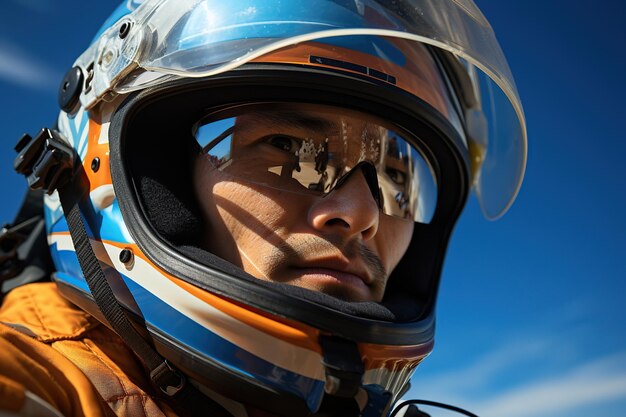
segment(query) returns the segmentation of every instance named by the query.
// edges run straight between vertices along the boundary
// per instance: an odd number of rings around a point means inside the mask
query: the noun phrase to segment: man
[[[198,158],[194,171],[198,199],[211,230],[207,233],[207,250],[239,266],[257,278],[287,283],[337,296],[350,301],[382,301],[389,272],[395,268],[408,247],[413,230],[413,216],[400,210],[406,203],[398,200],[409,188],[409,164],[427,164],[418,154],[395,159],[391,153],[401,139],[392,132],[368,120],[371,116],[348,113],[342,109],[317,106],[295,111],[293,104],[288,110],[264,105],[262,110],[251,111],[232,119],[228,137],[206,150],[208,158]],[[350,171],[360,163],[383,165],[385,183],[373,179],[370,185],[363,171]],[[385,203],[400,216],[383,215],[379,206],[381,194],[386,194]],[[228,155],[213,152],[227,140]],[[219,123],[215,122],[201,126],[205,131]],[[239,202],[234,211],[229,209],[229,202]],[[341,187],[335,187],[337,180],[344,179]],[[356,148],[352,153],[347,148]]]
[[[59,127],[20,139],[15,169],[26,176],[31,187],[45,189],[45,233],[54,264],[53,283],[20,286],[9,293],[0,312],[0,398],[0,409],[27,415],[34,406],[53,415],[89,415],[343,416],[386,416],[405,391],[414,368],[432,350],[437,284],[449,235],[473,184],[487,216],[498,217],[510,206],[519,188],[525,164],[526,140],[523,114],[510,72],[487,22],[474,4],[451,1],[238,1],[234,2],[152,0],[122,3],[61,82]]]

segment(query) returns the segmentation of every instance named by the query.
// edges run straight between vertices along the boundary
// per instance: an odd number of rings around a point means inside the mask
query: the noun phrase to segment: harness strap
[[[43,191],[28,189],[21,206],[12,224],[5,224],[0,230],[0,300],[13,288],[30,283],[48,280],[53,267],[46,240],[45,225],[43,214]]]

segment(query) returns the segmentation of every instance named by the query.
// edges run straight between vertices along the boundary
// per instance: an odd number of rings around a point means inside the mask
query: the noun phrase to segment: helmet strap
[[[18,155],[14,163],[16,171],[26,176],[32,189],[44,189],[49,195],[56,190],[59,196],[79,263],[90,292],[109,325],[135,353],[144,364],[154,385],[179,408],[187,415],[193,416],[208,415],[220,417],[233,417],[230,413],[219,404],[203,394],[186,380],[185,376],[177,370],[147,342],[133,325],[114,294],[90,243],[80,205],[86,189],[85,174],[80,164],[75,164],[74,150],[61,139],[59,132],[49,129],[43,129],[33,138],[25,134],[15,147]]]

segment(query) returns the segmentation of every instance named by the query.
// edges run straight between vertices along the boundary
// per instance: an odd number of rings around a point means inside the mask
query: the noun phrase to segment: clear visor
[[[92,92],[105,98],[108,91],[123,93],[144,88],[172,77],[205,77],[229,71],[247,63],[306,42],[346,45],[337,39],[354,39],[363,36],[382,39],[356,52],[410,70],[411,58],[385,44],[384,39],[400,39],[429,45],[452,54],[465,69],[465,75],[460,78],[466,107],[464,115],[473,165],[474,187],[487,218],[497,218],[509,208],[519,191],[525,170],[527,148],[525,119],[514,81],[505,58],[488,22],[471,0],[240,0],[236,1],[210,0],[145,0],[118,23],[102,34],[93,47],[96,56],[82,57],[85,66],[96,61]],[[122,40],[119,35],[127,20],[132,28]],[[373,74],[386,70],[357,63]],[[387,75],[399,78],[392,70]]]
[[[214,116],[200,122],[194,134],[211,168],[210,172],[217,170],[231,178],[296,194],[323,196],[341,188],[344,180],[353,174],[364,175],[374,199],[384,214],[429,224],[433,216],[437,201],[437,181],[430,164],[421,151],[408,139],[372,116],[333,106],[289,103],[243,106],[221,118]]]

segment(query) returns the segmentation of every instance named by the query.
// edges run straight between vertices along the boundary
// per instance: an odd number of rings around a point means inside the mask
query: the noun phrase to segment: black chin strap
[[[183,411],[185,415],[193,416],[232,417],[230,413],[219,404],[203,394],[196,388],[146,341],[133,325],[112,291],[89,240],[79,205],[84,193],[85,187],[76,187],[83,179],[84,173],[80,170],[72,175],[74,160],[74,151],[60,139],[57,132],[43,128],[34,139],[25,134],[14,148],[19,153],[13,165],[17,172],[26,175],[30,188],[43,188],[50,194],[57,189],[80,266],[93,298],[111,327],[138,356],[148,371],[153,384],[160,390],[165,397],[171,399],[175,408]]]

